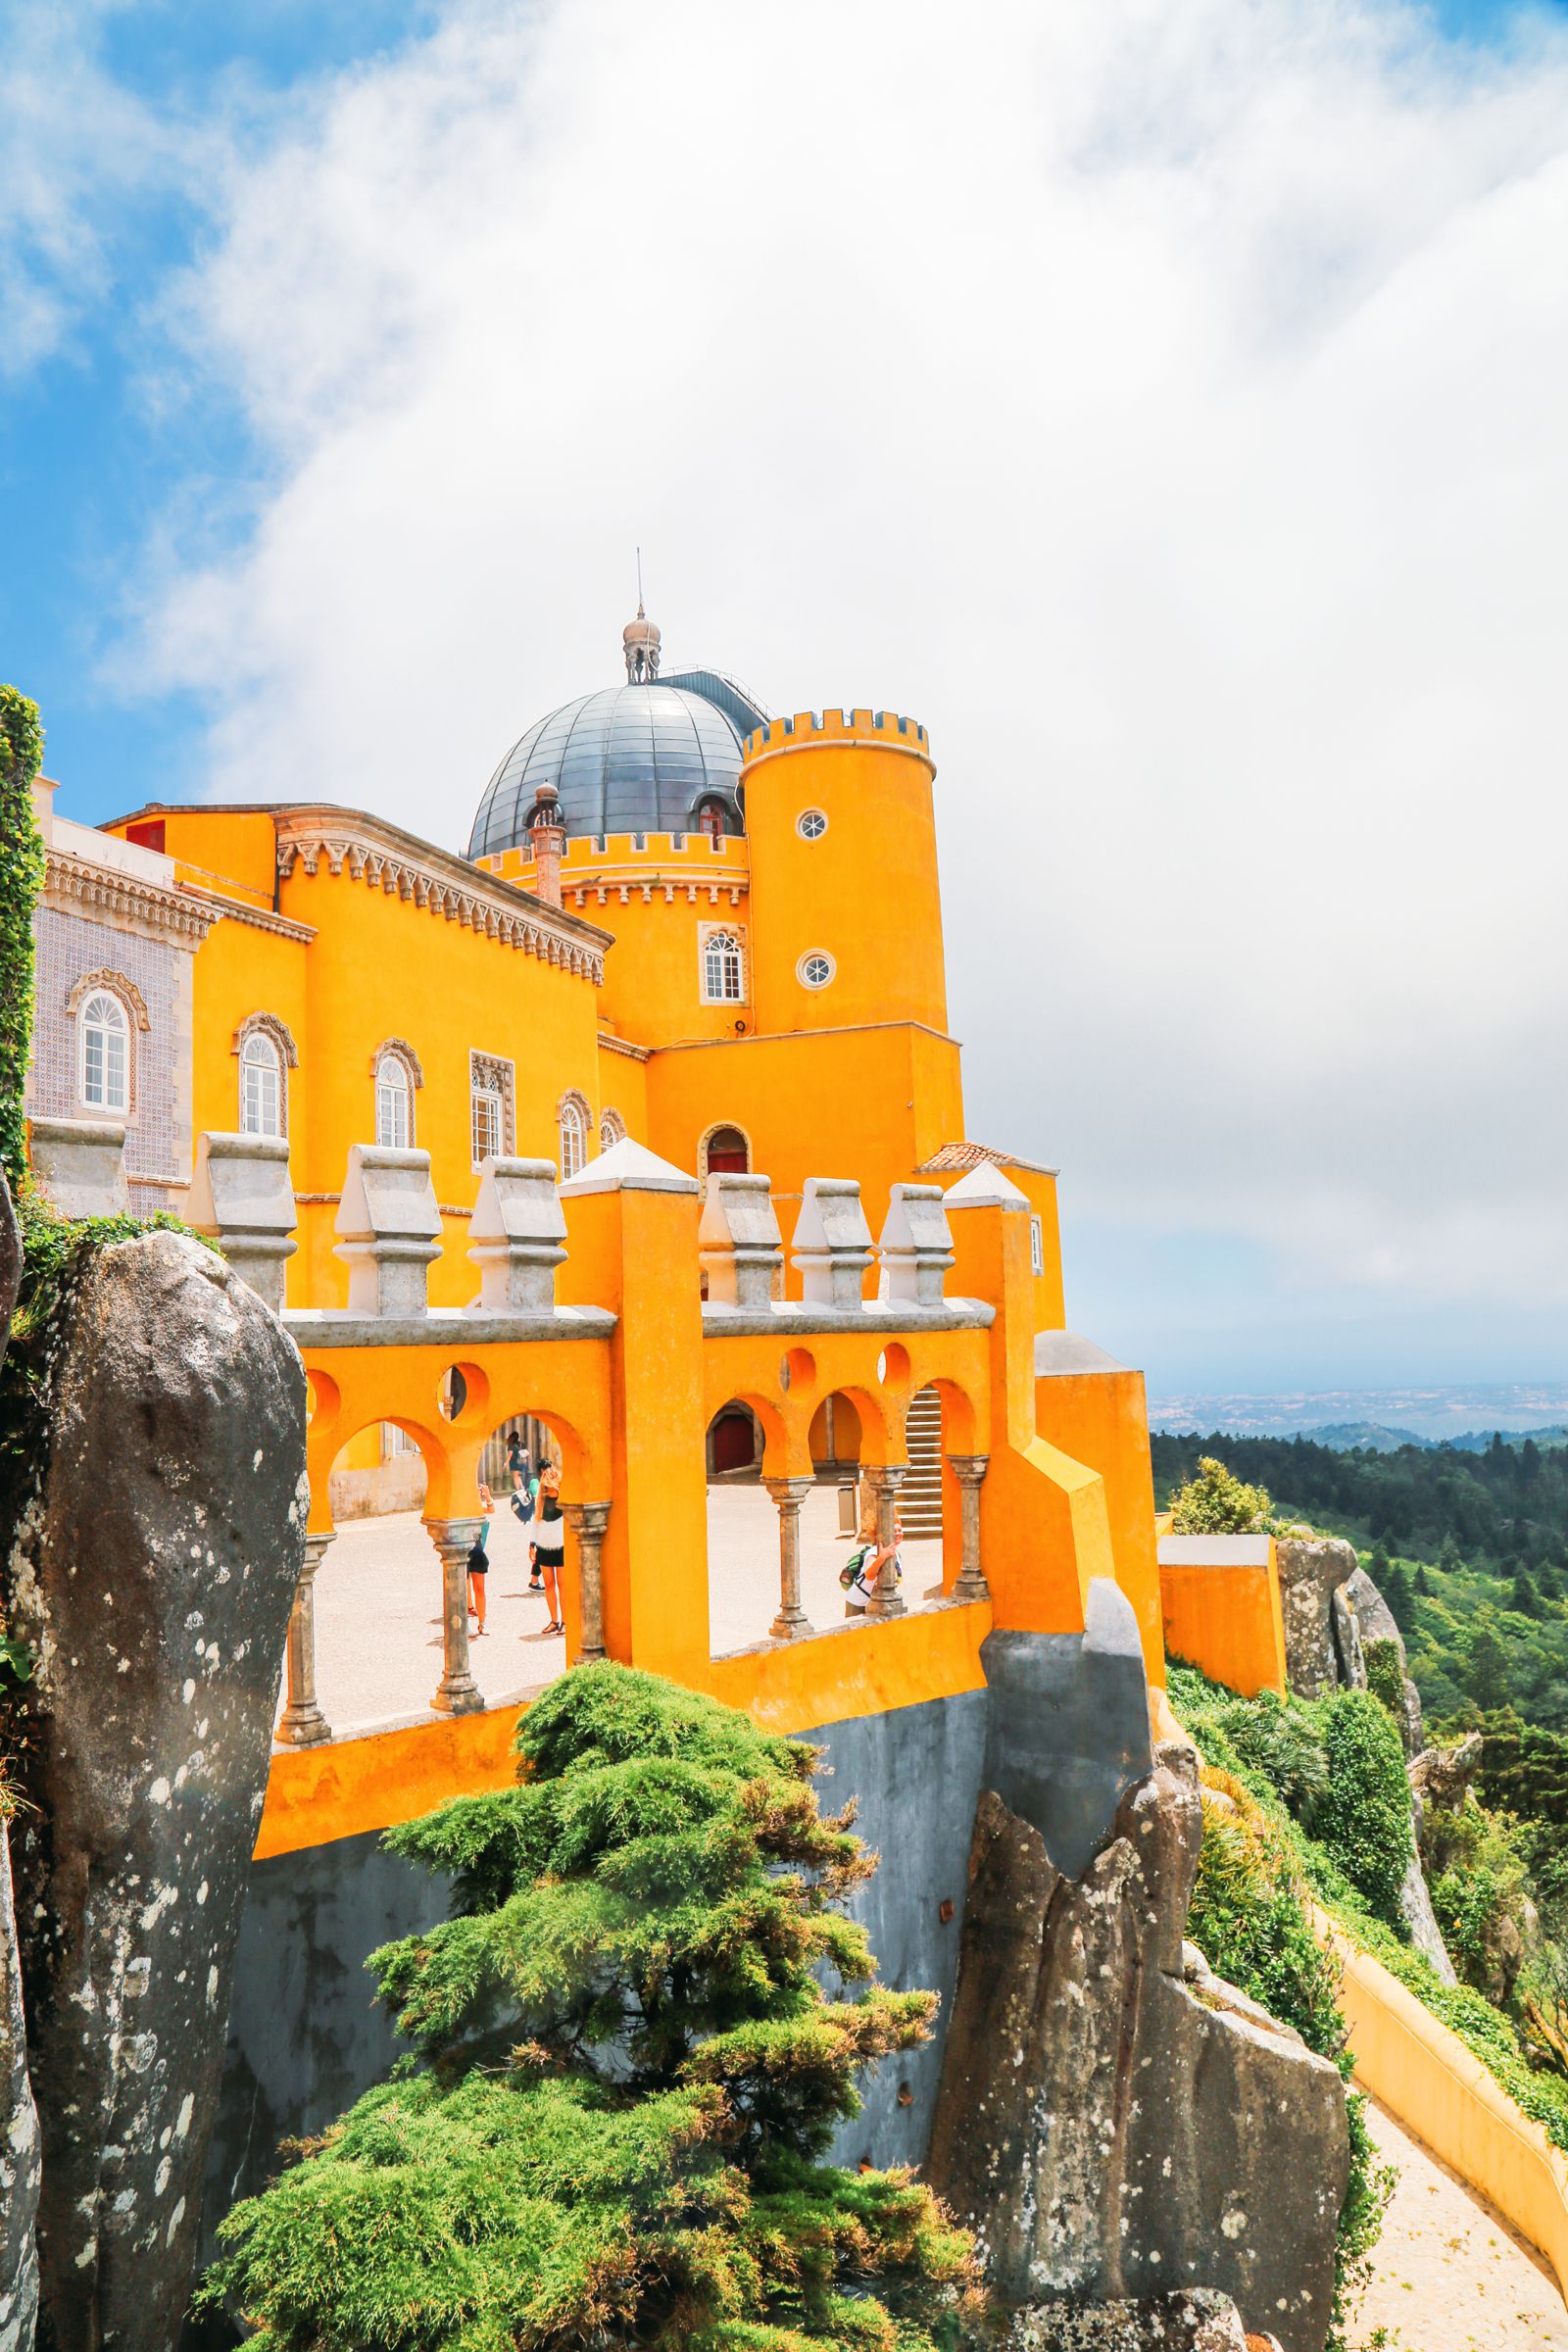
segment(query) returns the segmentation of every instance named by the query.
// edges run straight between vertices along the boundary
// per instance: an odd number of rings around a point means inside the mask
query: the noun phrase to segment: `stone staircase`
[[[941,1407],[938,1393],[929,1387],[919,1391],[910,1402],[906,1420],[906,1450],[909,1469],[899,1494],[899,1513],[908,1539],[939,1538],[943,1531],[942,1498]]]

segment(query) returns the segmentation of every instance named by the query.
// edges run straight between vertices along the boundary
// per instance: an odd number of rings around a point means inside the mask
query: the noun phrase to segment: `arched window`
[[[110,1112],[127,1112],[130,1099],[130,1028],[125,1009],[117,997],[104,990],[92,995],[82,1009],[80,1025],[80,1088],[82,1103],[89,1109]]]
[[[703,997],[705,1002],[716,1004],[740,1002],[744,997],[744,973],[741,942],[736,933],[728,929],[716,928],[707,931],[703,941]]]
[[[284,1102],[282,1057],[274,1038],[265,1029],[253,1026],[244,1036],[240,1051],[240,1126],[245,1134],[277,1139],[283,1135]]]
[[[586,1162],[588,1122],[584,1106],[578,1098],[568,1097],[561,1103],[558,1113],[561,1178],[564,1183],[580,1174]]]
[[[599,1144],[601,1152],[607,1152],[626,1139],[627,1132],[624,1121],[616,1110],[607,1106],[603,1112],[600,1124]]]
[[[412,1147],[414,1140],[414,1116],[413,1086],[409,1067],[400,1054],[386,1050],[379,1057],[375,1072],[375,1141],[378,1147],[402,1150]]]
[[[725,832],[724,814],[722,808],[717,803],[710,801],[702,804],[697,810],[697,829],[704,836],[714,842],[722,840]]]
[[[712,1173],[749,1173],[751,1164],[749,1141],[744,1131],[733,1125],[718,1125],[708,1131],[701,1145],[699,1175],[704,1178]]]

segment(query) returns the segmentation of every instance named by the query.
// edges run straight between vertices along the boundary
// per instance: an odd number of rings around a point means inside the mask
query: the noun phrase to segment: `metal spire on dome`
[[[628,682],[649,682],[658,678],[660,665],[661,632],[656,624],[646,618],[644,609],[639,546],[637,551],[638,606],[636,618],[623,629],[623,649]]]

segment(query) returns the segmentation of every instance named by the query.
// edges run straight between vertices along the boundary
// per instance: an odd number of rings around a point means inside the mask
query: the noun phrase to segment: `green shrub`
[[[879,1986],[864,1932],[843,1915],[844,1897],[875,1868],[845,1817],[821,1817],[809,1780],[815,1756],[712,1700],[614,1664],[569,1672],[533,1704],[518,1730],[520,1784],[505,1793],[454,1800],[385,1841],[459,1886],[455,1915],[371,1956],[381,1994],[418,2057],[371,2092],[265,2191],[233,2208],[220,2229],[225,2251],[198,2298],[208,2308],[231,2298],[270,2352],[579,2352],[583,2345],[693,2346],[711,2352],[803,2352],[809,2343],[868,2352],[934,2352],[974,2305],[972,2244],[906,2172],[844,2171],[823,2161],[837,2122],[858,2112],[861,2068],[924,2038],[936,1996]]]
[[[1328,1766],[1328,1787],[1313,1820],[1312,1832],[1382,1921],[1397,1928],[1399,1892],[1413,1853],[1410,1799],[1401,1741],[1386,1708],[1368,1691],[1340,1690],[1312,1703],[1310,1710],[1318,1727]]]
[[[45,857],[33,814],[30,790],[41,763],[43,736],[36,705],[9,685],[0,685],[0,1163],[14,1192],[21,1190],[25,1170],[25,1127],[24,1092],[29,1055],[34,1006],[34,952],[31,917],[44,882]]]
[[[1232,1533],[1254,1532],[1270,1525],[1272,1502],[1266,1490],[1242,1483],[1218,1458],[1206,1456],[1200,1459],[1197,1475],[1171,1497],[1171,1526],[1174,1533]]]
[[[1387,1709],[1397,1725],[1402,1719],[1404,1692],[1404,1677],[1399,1645],[1391,1639],[1376,1639],[1363,1642],[1363,1654],[1369,1690]]]
[[[1237,1700],[1220,1712],[1234,1753],[1247,1765],[1263,1776],[1297,1821],[1310,1830],[1326,1795],[1329,1782],[1328,1759],[1322,1739],[1308,1711],[1297,1702],[1283,1701],[1272,1691],[1263,1691],[1252,1701]]]

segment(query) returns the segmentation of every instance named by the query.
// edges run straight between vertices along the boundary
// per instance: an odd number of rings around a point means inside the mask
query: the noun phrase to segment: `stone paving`
[[[338,1736],[425,1713],[441,1673],[440,1567],[436,1554],[415,1512],[346,1523],[326,1552],[316,1582],[318,1692],[324,1714]],[[738,1485],[709,1489],[710,1642],[715,1655],[765,1640],[779,1600],[777,1512],[760,1487]],[[544,1636],[545,1596],[527,1593],[527,1531],[502,1503],[491,1525],[486,1636],[470,1642],[473,1674],[488,1702],[496,1705],[542,1687],[565,1669],[564,1639]],[[802,1509],[802,1600],[814,1628],[823,1630],[845,1621],[838,1572],[850,1543],[838,1534],[838,1494],[825,1487],[808,1494]],[[904,1595],[912,1609],[941,1578],[940,1543],[906,1543]]]

